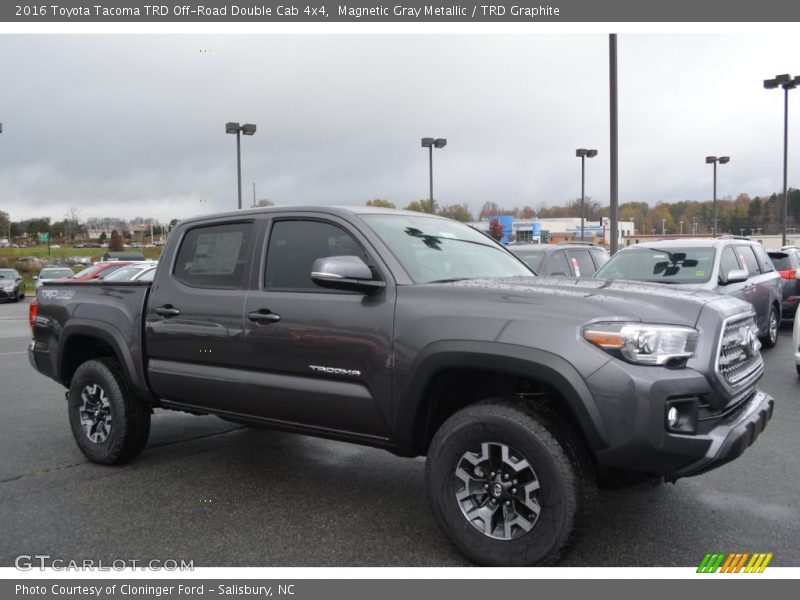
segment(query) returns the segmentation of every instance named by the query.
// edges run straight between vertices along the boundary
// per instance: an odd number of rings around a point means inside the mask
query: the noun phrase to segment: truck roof
[[[376,214],[416,216],[425,216],[440,219],[445,218],[436,215],[400,209],[392,209],[379,207],[335,205],[280,205],[282,206],[260,207],[195,216],[183,220],[182,222],[192,222],[212,220],[216,218],[225,218],[266,213],[297,212],[323,212],[340,216]]]

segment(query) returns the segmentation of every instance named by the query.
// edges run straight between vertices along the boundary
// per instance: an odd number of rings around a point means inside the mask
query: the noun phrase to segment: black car
[[[609,253],[601,247],[576,244],[521,244],[508,246],[508,249],[520,258],[537,274],[541,276],[555,276],[592,277],[597,270],[609,260]]]
[[[0,269],[0,300],[4,300],[16,302],[25,297],[25,287],[23,279],[17,270],[11,269]]]
[[[783,280],[782,311],[782,318],[788,320],[794,320],[800,298],[800,248],[790,247],[785,247],[780,250],[771,250],[767,252],[773,264]]]

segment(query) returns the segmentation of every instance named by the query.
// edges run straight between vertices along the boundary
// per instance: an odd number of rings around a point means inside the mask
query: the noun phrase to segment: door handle
[[[180,315],[180,310],[170,305],[165,305],[155,309],[155,312],[160,315],[167,317]]]
[[[281,320],[280,315],[274,313],[267,309],[259,309],[261,310],[248,313],[248,319],[252,321],[260,323],[264,322],[268,322],[275,323]]]

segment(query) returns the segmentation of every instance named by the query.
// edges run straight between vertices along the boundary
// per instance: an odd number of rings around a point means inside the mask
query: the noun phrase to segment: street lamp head
[[[439,149],[444,147],[447,143],[447,140],[443,138],[438,138],[434,140],[434,147]]]
[[[235,134],[239,132],[240,130],[240,126],[238,122],[228,122],[225,127],[226,129],[226,133],[229,134]]]
[[[705,160],[706,163],[709,164],[715,163],[717,161],[717,157],[715,156],[707,156]]]
[[[723,157],[719,157],[718,162],[721,164],[725,164],[729,162],[730,161],[730,157],[728,156],[721,156]]]
[[[242,128],[242,133],[245,135],[253,135],[256,131],[256,125],[254,124],[243,124],[241,130]]]
[[[772,89],[792,83],[792,79],[791,75],[787,74],[783,74],[781,75],[777,75],[774,79],[764,80],[764,87],[767,89]]]
[[[591,158],[597,156],[598,152],[596,149],[592,149],[588,151],[587,156],[589,158]]]
[[[430,137],[425,137],[427,138],[422,138],[421,142],[421,146],[424,147],[432,147],[434,143],[434,138]]]
[[[576,149],[575,154],[576,152],[576,157],[584,157],[588,154],[589,150],[582,148],[578,149]]]

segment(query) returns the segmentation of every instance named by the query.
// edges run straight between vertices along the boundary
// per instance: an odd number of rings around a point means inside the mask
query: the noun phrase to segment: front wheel
[[[764,336],[760,337],[760,340],[763,347],[767,348],[771,348],[777,345],[779,325],[780,321],[778,316],[778,312],[774,305],[770,308],[770,312],[768,318],[768,329]]]
[[[105,465],[121,464],[137,456],[143,449],[149,436],[150,422],[150,409],[145,403],[131,396],[118,363],[112,359],[97,359],[85,362],[76,371],[71,382],[68,405],[69,420],[73,436],[80,449],[90,461]]]
[[[570,429],[552,413],[533,409],[512,399],[494,399],[465,408],[448,419],[435,435],[428,453],[426,478],[435,516],[441,529],[467,557],[479,564],[491,566],[528,566],[553,564],[558,560],[594,503],[596,489],[590,460]]]

